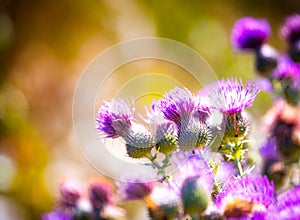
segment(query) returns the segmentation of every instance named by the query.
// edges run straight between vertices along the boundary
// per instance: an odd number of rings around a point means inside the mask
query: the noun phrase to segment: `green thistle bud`
[[[178,143],[179,147],[183,149],[188,150],[195,148],[200,148],[204,146],[208,141],[210,136],[210,133],[208,127],[203,123],[193,117],[183,121],[180,130],[179,134]]]
[[[192,216],[197,215],[195,214],[200,214],[205,211],[208,205],[209,201],[209,197],[210,195],[208,191],[205,186],[205,183],[198,177],[188,177],[183,184],[181,191],[181,200],[183,204],[184,212]]]
[[[172,153],[177,147],[177,138],[176,136],[168,135],[164,135],[164,136],[156,145],[156,149],[160,152],[167,155],[168,154]]]

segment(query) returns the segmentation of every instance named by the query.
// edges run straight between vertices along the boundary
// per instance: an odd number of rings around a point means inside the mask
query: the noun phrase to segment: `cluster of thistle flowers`
[[[255,82],[249,80],[244,87],[241,80],[231,78],[226,80],[221,80],[207,85],[194,95],[187,88],[176,88],[167,93],[159,100],[154,102],[144,121],[149,125],[146,127],[136,119],[134,106],[122,100],[113,100],[100,107],[96,121],[97,129],[106,138],[123,138],[128,156],[132,158],[147,158],[162,178],[155,183],[137,180],[119,185],[121,194],[127,200],[143,200],[147,206],[150,218],[154,220],[175,219],[273,219],[279,216],[283,219],[287,219],[291,217],[300,217],[299,213],[295,213],[300,204],[300,199],[295,195],[300,192],[298,188],[292,189],[284,194],[276,195],[274,184],[266,177],[251,173],[251,169],[244,171],[244,167],[249,167],[247,155],[249,124],[244,109],[251,106],[259,91]],[[213,118],[215,111],[223,116],[223,122],[218,126],[223,128],[214,127]],[[178,172],[168,176],[164,169],[173,163],[178,167]],[[216,149],[210,144],[214,142],[216,132],[223,132],[222,139]],[[165,159],[158,160],[158,155],[163,155]]]
[[[289,45],[288,54],[281,55],[265,42],[270,34],[270,27],[265,19],[243,18],[236,22],[232,34],[232,41],[235,48],[244,51],[253,51],[256,56],[256,68],[259,74],[270,81],[270,90],[274,96],[274,105],[265,117],[266,133],[262,135],[267,137],[264,145],[259,147],[263,162],[261,173],[251,168],[252,162],[247,153],[248,148],[252,149],[248,137],[250,123],[244,110],[252,105],[259,91],[260,84],[249,81],[245,85],[238,79],[232,78],[211,83],[195,94],[184,88],[176,88],[167,93],[159,100],[154,102],[142,124],[137,120],[134,105],[121,99],[107,102],[99,108],[96,123],[97,129],[103,137],[113,139],[118,138],[122,139],[128,156],[135,159],[147,158],[157,172],[160,180],[155,182],[144,182],[139,178],[117,183],[121,197],[119,201],[138,200],[144,201],[151,220],[192,219],[300,219],[300,186],[292,187],[293,182],[282,181],[290,177],[292,171],[298,170],[300,146],[300,117],[298,103],[300,87],[299,59],[300,37],[300,15],[288,17],[280,32]],[[97,193],[97,203],[90,199],[92,205],[89,211],[82,212],[79,201],[73,202],[71,208],[65,209],[65,199],[61,200],[59,208],[44,217],[47,219],[109,219],[117,216],[107,216],[109,208],[117,206],[112,202],[106,202],[113,194]],[[218,125],[214,124],[214,114],[219,112],[223,117],[222,123]],[[177,173],[167,174],[166,169],[171,165],[177,166]],[[215,141],[221,135],[221,141]]]
[[[265,145],[261,149],[261,153],[264,158],[264,164],[263,171],[275,184],[278,189],[283,190],[293,185],[299,185],[299,177],[295,178],[293,173],[299,173],[300,141],[300,14],[295,14],[286,18],[280,30],[281,37],[286,41],[288,46],[286,53],[280,53],[266,43],[271,32],[269,24],[265,19],[243,18],[237,21],[232,31],[232,43],[235,48],[242,51],[247,51],[255,53],[255,66],[258,74],[263,77],[268,84],[267,91],[273,95],[274,99],[273,107],[269,110],[264,118],[265,128],[267,132],[268,138]]]
[[[77,180],[73,179],[69,179],[61,183],[60,188],[60,195],[58,203],[52,212],[47,213],[42,216],[42,220],[93,220],[91,219],[100,220],[113,219],[122,217],[125,214],[123,209],[119,208],[116,204],[117,199],[114,195],[114,190],[111,184],[107,183],[102,180],[92,181],[88,186],[86,191],[84,184]]]

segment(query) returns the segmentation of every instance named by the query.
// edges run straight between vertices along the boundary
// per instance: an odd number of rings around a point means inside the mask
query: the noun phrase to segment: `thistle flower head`
[[[274,197],[274,184],[268,181],[267,177],[256,176],[252,175],[248,175],[241,178],[231,178],[224,187],[222,191],[218,195],[216,199],[216,203],[217,207],[221,210],[226,218],[248,219],[246,218],[249,217],[258,216],[262,217],[266,215],[267,209],[271,210],[274,206],[275,202]]]
[[[163,114],[154,102],[150,111],[147,111],[147,118],[146,122],[151,125],[154,135],[154,140],[156,148],[159,152],[166,154],[166,155],[172,152],[177,148],[178,130],[177,125],[173,122],[164,118]]]
[[[235,23],[231,35],[231,41],[234,48],[245,50],[243,49],[256,49],[260,47],[267,39],[270,35],[271,31],[269,24],[266,19],[257,19],[250,17],[245,17],[240,19]]]
[[[293,42],[299,39],[300,39],[300,14],[295,14],[286,18],[284,23],[282,27],[280,32],[283,38],[289,42]]]
[[[244,109],[251,106],[257,95],[259,91],[255,83],[251,81],[247,81],[244,87],[242,81],[235,78],[231,78],[226,80],[223,79],[217,82],[214,82],[204,88],[206,89],[210,99],[211,107],[221,112],[226,113],[236,113],[240,112]]]
[[[178,147],[184,150],[190,150],[196,148],[200,148],[204,146],[205,146],[205,144],[209,142],[210,138],[210,131],[207,125],[206,124],[201,122],[198,117],[193,116],[191,117],[183,120],[181,124],[180,130],[178,132]]]
[[[279,195],[278,194],[277,201],[278,199],[277,206],[278,212],[279,214],[277,216],[278,219],[286,220],[295,219],[299,219],[300,217],[300,208],[299,210],[300,202],[300,186],[298,186],[286,192]]]
[[[152,192],[154,185],[152,182],[144,182],[137,181],[133,182],[128,182],[124,183],[118,182],[117,184],[119,187],[119,193],[123,198],[125,200],[142,200]]]
[[[153,149],[153,137],[151,133],[146,127],[141,124],[137,123],[132,123],[132,124],[131,128],[127,130],[123,137],[126,143],[126,148],[128,156],[132,158],[140,158],[145,157],[150,154],[152,147]]]
[[[186,88],[180,88],[176,87],[176,88],[165,94],[162,98],[158,104],[158,105],[162,112],[165,118],[176,123],[177,126],[180,127],[182,119],[188,117],[195,111],[195,101],[193,96],[191,92]]]
[[[135,113],[135,109],[129,106],[130,105],[123,100],[121,99],[117,100],[113,100],[112,102],[105,102],[105,104],[100,107],[98,113],[96,121],[96,129],[100,132],[104,134],[106,138],[116,138],[123,135],[126,130],[130,128],[131,124],[132,119],[133,120]]]
[[[100,182],[90,183],[88,190],[89,194],[89,198],[95,210],[101,211],[104,207],[113,203],[113,199],[112,198],[113,194],[113,190],[111,186],[107,184]]]

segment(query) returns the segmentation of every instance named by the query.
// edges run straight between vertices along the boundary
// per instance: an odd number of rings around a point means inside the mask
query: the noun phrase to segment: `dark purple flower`
[[[42,220],[72,220],[72,218],[71,217],[60,212],[53,211],[53,212],[48,213],[43,215],[42,218]]]
[[[291,42],[293,42],[299,39],[300,39],[300,14],[295,14],[286,18],[283,26],[282,27],[280,32],[283,38],[288,41]]]
[[[279,195],[278,194],[277,201],[278,199],[277,207],[279,214],[277,215],[277,219],[283,220],[287,220],[300,219],[300,186],[298,186],[286,192]]]
[[[268,178],[260,176],[249,175],[241,178],[232,178],[228,180],[223,189],[218,195],[216,199],[216,204],[217,206],[227,219],[252,219],[252,217],[256,217],[253,219],[259,219],[258,216],[263,217],[260,219],[266,219],[267,213],[273,210],[275,205],[274,192],[274,184],[269,182]]]
[[[205,87],[204,87],[209,95],[210,100],[210,104],[212,108],[224,113],[232,114],[241,112],[244,109],[251,106],[256,97],[259,92],[259,90],[254,82],[250,81],[246,81],[246,85],[244,88],[242,81],[235,78],[231,78],[226,80],[222,79],[222,80],[212,83]]]
[[[257,19],[250,17],[245,17],[240,19],[235,23],[235,24],[232,31],[231,37],[231,41],[234,48],[241,49],[256,49],[260,47],[267,39],[269,36],[271,32],[269,24],[266,19]]]
[[[182,120],[191,116],[195,111],[195,99],[191,92],[188,89],[184,88],[177,88],[176,86],[176,88],[165,94],[162,98],[159,103],[157,103],[158,107],[162,112],[165,118],[176,123],[178,127],[180,127]]]
[[[107,184],[99,182],[94,182],[96,183],[91,183],[89,186],[89,197],[92,204],[95,210],[102,210],[105,206],[110,205],[113,203],[113,197],[112,199],[113,194],[113,190],[111,186]]]
[[[122,195],[123,199],[128,200],[142,200],[151,193],[154,185],[152,182],[141,182],[137,181],[135,182],[117,183],[119,187],[119,194]]]
[[[121,99],[117,100],[113,100],[112,102],[105,102],[105,104],[100,107],[98,113],[96,121],[96,128],[99,132],[104,133],[106,138],[116,138],[124,135],[122,134],[126,133],[126,130],[130,128],[132,119],[134,118],[135,113],[135,109],[130,107],[128,103]]]

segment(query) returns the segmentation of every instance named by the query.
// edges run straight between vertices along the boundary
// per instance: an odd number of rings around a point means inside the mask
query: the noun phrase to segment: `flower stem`
[[[238,174],[241,178],[244,174],[239,158],[235,158],[235,164],[238,170]]]

